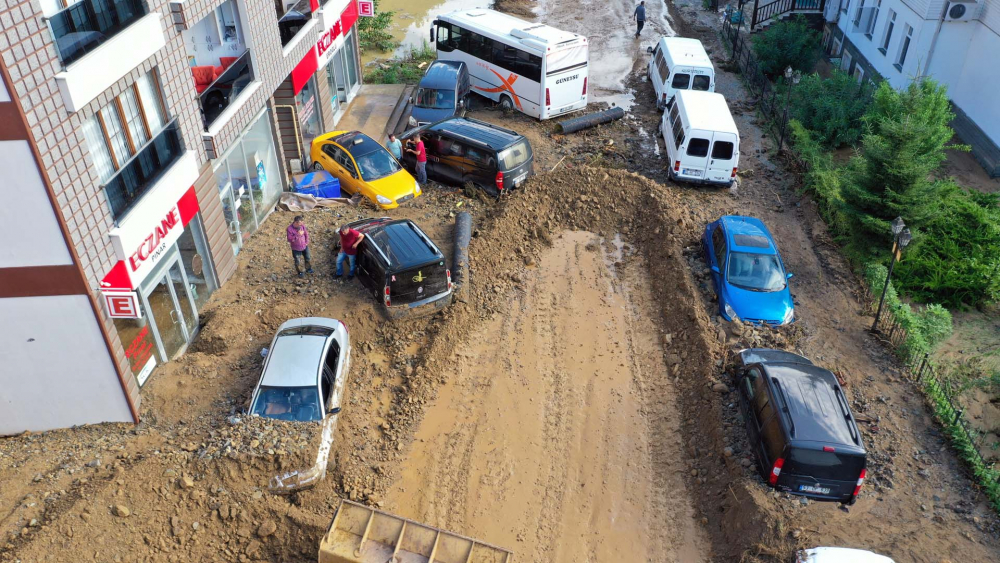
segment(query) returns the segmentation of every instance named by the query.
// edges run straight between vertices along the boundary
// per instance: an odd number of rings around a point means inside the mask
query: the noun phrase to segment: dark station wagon
[[[393,220],[387,217],[365,219],[348,224],[365,235],[358,247],[356,263],[356,273],[362,285],[372,293],[376,300],[383,304],[387,315],[392,319],[408,316],[434,313],[448,306],[453,301],[451,274],[444,255],[417,225],[409,220]]]
[[[838,501],[845,504],[854,504],[866,476],[866,454],[859,431],[842,388],[833,373],[796,354],[771,349],[746,349],[739,353],[738,391],[740,408],[745,419],[750,445],[756,457],[761,475],[769,484],[780,491],[824,501]]]

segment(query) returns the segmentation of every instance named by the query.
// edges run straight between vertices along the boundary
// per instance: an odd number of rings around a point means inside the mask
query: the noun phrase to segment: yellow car
[[[312,142],[311,153],[314,170],[326,170],[340,181],[342,191],[361,194],[383,209],[392,209],[420,195],[422,190],[415,180],[390,153],[387,149],[367,135],[357,131],[336,131],[316,137]]]

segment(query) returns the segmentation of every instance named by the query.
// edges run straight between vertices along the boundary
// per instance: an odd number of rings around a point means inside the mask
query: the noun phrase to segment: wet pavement
[[[384,138],[388,122],[400,98],[407,86],[400,84],[385,85],[379,84],[364,84],[361,88],[357,96],[353,99],[344,115],[337,124],[336,129],[344,131],[358,130],[381,142]]]

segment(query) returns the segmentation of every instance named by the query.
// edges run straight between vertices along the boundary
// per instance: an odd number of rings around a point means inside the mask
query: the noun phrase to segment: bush
[[[895,352],[904,362],[911,363],[920,360],[924,354],[930,353],[938,345],[951,336],[953,329],[951,314],[942,305],[930,304],[916,311],[908,304],[901,302],[893,283],[889,282],[883,306],[883,315],[890,316],[898,322],[907,333],[905,340]],[[884,287],[888,271],[884,265],[869,262],[863,269],[863,278],[871,294],[878,300]]]
[[[797,15],[791,19],[775,23],[753,38],[753,49],[761,69],[766,74],[773,77],[782,74],[787,67],[810,73],[821,56],[821,34],[810,28],[804,18]]]
[[[806,169],[803,177],[805,189],[814,195],[821,215],[836,238],[845,235],[843,227],[847,222],[842,215],[842,201],[840,197],[840,186],[842,171],[834,162],[831,155],[798,120],[792,119],[789,123],[791,143]]]
[[[396,47],[396,43],[388,30],[391,26],[395,11],[379,11],[379,0],[374,0],[375,17],[360,17],[357,22],[359,45],[362,53],[372,50],[377,50],[383,52],[391,51]]]
[[[865,89],[852,78],[840,70],[834,70],[831,78],[825,79],[816,74],[805,76],[792,92],[791,113],[803,126],[811,131],[814,137],[824,145],[833,148],[856,143],[863,131],[861,119],[865,113],[870,99]]]

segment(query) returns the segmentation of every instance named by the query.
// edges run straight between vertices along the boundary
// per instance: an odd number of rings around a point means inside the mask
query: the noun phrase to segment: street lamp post
[[[779,139],[778,151],[781,152],[788,122],[788,113],[790,102],[790,98],[792,86],[798,84],[801,79],[801,71],[797,70],[793,71],[792,67],[788,66],[783,73],[786,80],[786,97],[784,109],[783,120],[781,126],[781,132]]]
[[[910,231],[905,225],[902,217],[898,217],[892,221],[892,231],[894,238],[890,263],[873,324],[871,328],[871,332],[876,332],[890,280],[896,261],[897,254],[901,253],[902,249],[908,245],[912,238]]]

